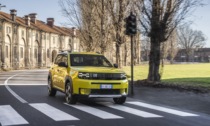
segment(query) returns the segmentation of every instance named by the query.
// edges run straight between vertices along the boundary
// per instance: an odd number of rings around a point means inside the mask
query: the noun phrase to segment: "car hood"
[[[124,73],[124,71],[118,68],[110,67],[72,67],[71,66],[72,70],[82,72],[99,73]]]

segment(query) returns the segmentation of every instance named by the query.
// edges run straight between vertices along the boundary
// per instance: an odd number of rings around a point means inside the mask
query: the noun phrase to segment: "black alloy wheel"
[[[76,104],[77,100],[76,96],[72,94],[73,92],[72,91],[72,87],[69,81],[66,85],[65,90],[65,96],[66,94],[65,98],[67,103],[70,104]]]
[[[126,97],[122,97],[118,98],[113,98],[114,102],[117,104],[121,104],[125,103],[126,99]]]
[[[55,96],[57,91],[56,92],[56,88],[55,90],[52,85],[52,81],[51,78],[48,78],[48,95],[51,96]]]

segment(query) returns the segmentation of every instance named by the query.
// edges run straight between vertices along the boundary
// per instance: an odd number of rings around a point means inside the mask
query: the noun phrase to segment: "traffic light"
[[[133,13],[129,13],[131,14],[125,19],[126,25],[125,24],[126,28],[125,34],[128,35],[135,35],[137,32],[137,26],[136,17]]]

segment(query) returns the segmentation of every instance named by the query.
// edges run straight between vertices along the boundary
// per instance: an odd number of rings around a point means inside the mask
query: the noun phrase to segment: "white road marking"
[[[8,91],[17,99],[21,102],[24,103],[28,103],[28,102],[15,93],[8,85],[8,80],[9,80],[14,77],[18,75],[19,74],[16,74],[8,78],[7,79],[4,83],[5,86]]]
[[[200,116],[195,114],[194,114],[180,111],[176,110],[163,107],[149,104],[141,102],[125,102],[127,103],[143,107],[151,109],[160,111],[176,115],[181,116]]]
[[[99,109],[94,108],[86,105],[80,104],[74,105],[70,105],[66,103],[64,103],[64,104],[80,110],[93,115],[103,119],[122,119],[123,117],[115,115],[111,113],[106,112]]]
[[[2,105],[4,106],[0,106],[0,123],[3,125],[1,126],[16,125],[30,124],[20,115],[9,105]]]
[[[158,115],[151,113],[150,113],[136,109],[135,109],[121,105],[114,104],[109,102],[98,102],[98,103],[114,109],[115,109],[128,113],[136,115],[141,117],[148,118],[155,118],[164,117],[159,115]]]
[[[10,84],[12,83],[6,85],[8,85],[22,86],[38,86],[47,85],[47,82],[46,84],[40,83],[34,83],[28,84],[30,83],[23,83],[25,84],[21,83],[17,84],[19,83]]]
[[[60,121],[75,120],[79,120],[79,119],[62,111],[45,103],[30,103],[32,104],[28,104],[31,106],[44,114],[56,121]]]

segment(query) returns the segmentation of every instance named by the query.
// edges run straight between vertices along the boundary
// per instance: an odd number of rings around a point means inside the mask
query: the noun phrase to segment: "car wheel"
[[[114,102],[117,104],[121,104],[125,103],[126,99],[126,97],[122,97],[118,98],[113,98]]]
[[[56,95],[56,91],[53,87],[52,85],[52,81],[50,77],[48,80],[48,95],[51,96],[55,96]]]
[[[66,85],[65,90],[65,96],[66,94],[65,98],[67,103],[70,104],[76,104],[77,100],[76,96],[72,94],[72,87],[69,81]]]

